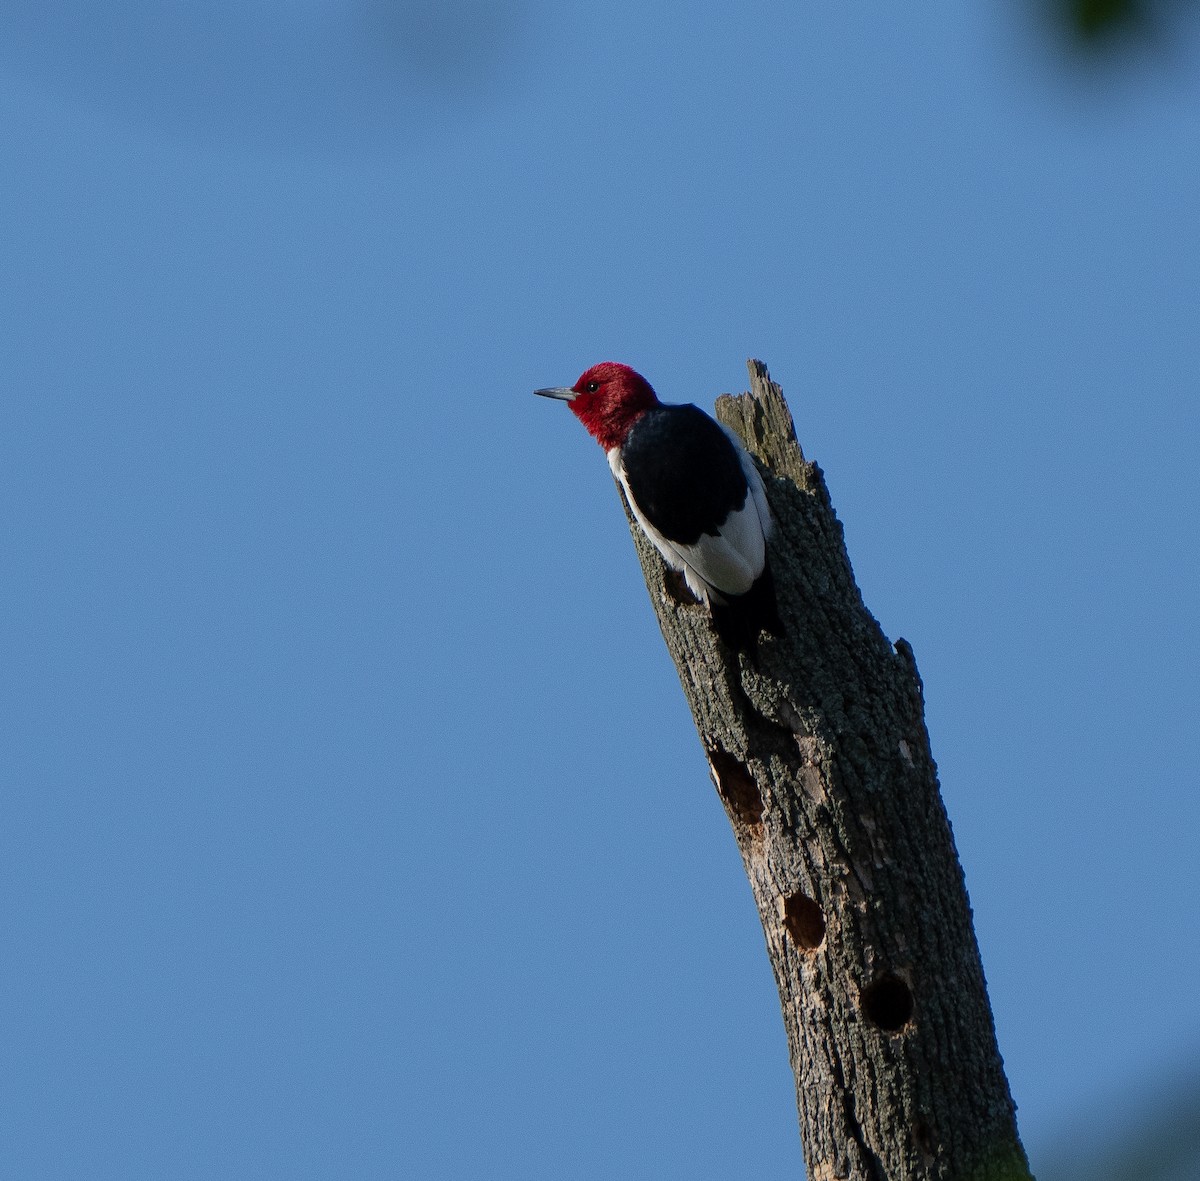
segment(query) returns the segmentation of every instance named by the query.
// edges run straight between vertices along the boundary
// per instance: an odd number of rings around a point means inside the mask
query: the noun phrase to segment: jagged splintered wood
[[[821,471],[803,456],[786,403],[761,362],[750,361],[751,393],[718,399],[717,416],[740,435],[761,466],[776,523],[770,554],[786,635],[761,638],[755,653],[735,653],[724,647],[711,628],[706,610],[694,603],[635,525],[630,526],[664,637],[676,665],[752,887],[777,983],[796,1083],[801,1136],[809,1181],[1013,1181],[1030,1178],[998,1049],[969,904],[924,725],[922,686],[909,644],[888,641],[861,599]]]

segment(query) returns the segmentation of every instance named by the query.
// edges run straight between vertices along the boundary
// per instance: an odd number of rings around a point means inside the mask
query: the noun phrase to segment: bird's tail
[[[751,650],[762,631],[776,636],[783,635],[783,624],[779,617],[775,586],[769,565],[765,565],[759,577],[747,592],[739,596],[731,597],[723,604],[712,603],[712,616],[714,627],[721,639],[730,647],[741,650]]]

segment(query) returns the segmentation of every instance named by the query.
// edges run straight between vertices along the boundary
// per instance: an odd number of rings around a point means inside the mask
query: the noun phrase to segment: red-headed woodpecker
[[[753,638],[759,627],[780,630],[766,554],[772,523],[763,483],[757,468],[735,434],[693,405],[663,405],[647,381],[627,365],[604,361],[586,370],[573,387],[537,389],[536,395],[563,400],[605,450],[637,523],[671,568],[682,573],[690,590],[711,609],[721,635],[737,643]]]

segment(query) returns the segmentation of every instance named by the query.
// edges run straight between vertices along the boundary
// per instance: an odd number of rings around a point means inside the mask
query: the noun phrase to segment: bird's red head
[[[549,389],[535,391],[542,395],[568,401],[571,410],[606,451],[621,445],[634,422],[648,409],[659,404],[657,397],[648,382],[629,366],[614,362],[602,362],[586,370],[570,389]]]

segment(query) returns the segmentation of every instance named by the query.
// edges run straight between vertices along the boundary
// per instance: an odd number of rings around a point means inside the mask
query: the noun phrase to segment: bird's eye
[[[599,387],[599,383],[593,380],[588,382],[585,387],[585,392],[590,393],[594,393],[598,391]]]

